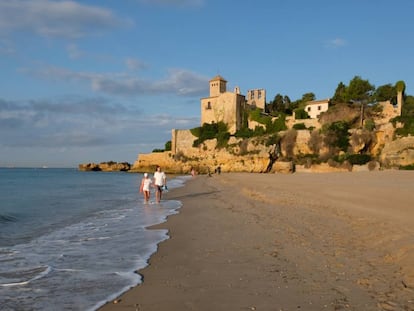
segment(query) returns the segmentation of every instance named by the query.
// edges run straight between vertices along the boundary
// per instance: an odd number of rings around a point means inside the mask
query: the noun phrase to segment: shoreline
[[[131,289],[116,299],[117,303],[109,302],[98,310],[327,310],[414,310],[414,269],[411,264],[414,260],[414,208],[412,204],[414,197],[414,175],[408,171],[370,172],[316,174],[296,173],[291,175],[243,173],[227,173],[210,177],[200,175],[186,182],[184,187],[172,190],[164,196],[168,200],[180,200],[183,204],[178,214],[169,216],[166,222],[153,227],[168,229],[170,238],[159,244],[157,252],[152,255],[146,268],[137,272],[143,276],[143,283]]]

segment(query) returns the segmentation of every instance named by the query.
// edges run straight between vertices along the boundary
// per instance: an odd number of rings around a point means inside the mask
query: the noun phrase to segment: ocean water
[[[94,310],[141,282],[141,276],[134,272],[145,267],[151,254],[156,252],[158,243],[168,238],[168,232],[164,230],[147,230],[148,226],[164,222],[168,216],[177,213],[182,202],[171,200],[164,200],[159,204],[144,204],[142,196],[138,192],[142,175],[125,173],[81,172],[75,169],[0,169],[0,310]],[[188,178],[183,176],[169,180],[168,185],[170,189],[182,186]]]

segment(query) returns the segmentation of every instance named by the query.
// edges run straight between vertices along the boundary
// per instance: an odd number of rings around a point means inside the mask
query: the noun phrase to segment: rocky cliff
[[[190,146],[185,147],[181,146],[176,152],[170,152],[143,154],[139,154],[131,169],[139,172],[154,171],[156,165],[160,165],[166,172],[181,174],[188,174],[192,168],[201,173],[214,172],[219,166],[223,172],[266,172],[269,168],[270,158],[275,149],[275,145],[266,146],[266,137],[258,137],[247,139],[231,137],[226,148],[216,149],[216,139],[206,141],[197,148]],[[380,128],[375,134],[374,141],[370,146],[372,156],[378,160],[365,165],[339,165],[330,161],[320,164],[309,164],[283,160],[290,151],[296,157],[311,153],[310,148],[311,132],[307,130],[299,130],[294,132],[294,144],[282,140],[280,153],[268,172],[290,173],[295,171],[312,172],[347,171],[353,171],[370,170],[382,168],[393,168],[401,166],[414,164],[414,137],[406,137],[393,139],[394,132],[392,125],[388,124]],[[365,141],[356,140],[350,145],[354,151],[362,150],[367,147]],[[289,131],[279,133],[284,137]],[[321,153],[328,151],[322,146]],[[292,137],[292,131],[288,134]]]
[[[110,161],[111,162],[103,162],[98,164],[94,163],[79,164],[78,169],[81,171],[103,171],[107,172],[120,171],[128,171],[132,168],[130,164],[125,162],[121,163],[114,162]]]

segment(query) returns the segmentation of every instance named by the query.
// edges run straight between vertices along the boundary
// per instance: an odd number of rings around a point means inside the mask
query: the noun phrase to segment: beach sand
[[[143,284],[133,288],[118,298],[117,303],[109,302],[101,310],[277,310],[414,310],[414,172],[390,170],[375,172],[310,174],[312,173],[273,174],[226,173],[212,176],[197,176],[189,181],[185,187],[170,191],[165,198],[183,201],[179,214],[170,216],[167,222],[155,227],[168,229],[171,238],[161,243],[157,252],[150,259],[149,266],[139,272],[144,278]]]

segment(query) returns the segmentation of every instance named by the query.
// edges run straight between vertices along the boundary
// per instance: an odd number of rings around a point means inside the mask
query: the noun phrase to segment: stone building
[[[242,124],[243,110],[246,101],[244,95],[240,94],[239,88],[235,88],[234,92],[227,91],[227,81],[219,75],[210,80],[210,92],[209,97],[203,98],[201,100],[201,126],[205,123],[209,124],[223,122],[227,124],[229,132],[233,135],[239,128],[240,130]]]
[[[222,122],[227,123],[229,132],[233,134],[242,127],[245,107],[254,107],[262,109],[264,112],[266,101],[266,91],[263,89],[248,90],[247,100],[245,95],[242,95],[239,88],[236,86],[233,92],[227,91],[227,81],[219,75],[210,80],[210,92],[209,97],[201,98],[201,127],[204,123],[208,124]]]
[[[265,111],[266,99],[266,93],[265,89],[251,89],[253,90],[248,90],[247,95],[247,104],[251,107],[258,108],[262,110],[263,112]]]
[[[311,101],[307,102],[307,104],[304,109],[308,114],[311,119],[315,119],[323,112],[327,111],[329,107],[329,99],[325,99],[323,100],[319,100]]]

